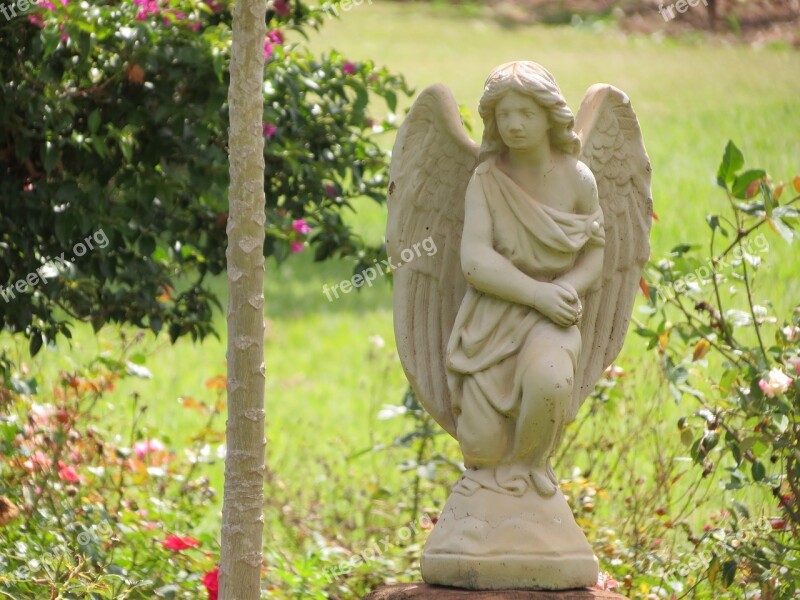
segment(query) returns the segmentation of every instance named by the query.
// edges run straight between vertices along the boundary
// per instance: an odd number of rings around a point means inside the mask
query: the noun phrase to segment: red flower
[[[59,470],[58,471],[58,475],[61,480],[70,483],[79,483],[79,478],[78,473],[74,467],[67,465],[60,460],[58,463]]]
[[[215,568],[204,575],[202,582],[208,593],[208,600],[218,600],[219,580],[219,568]]]
[[[197,540],[189,536],[179,536],[171,534],[166,537],[162,544],[165,548],[175,551],[181,551],[186,549],[200,546],[200,542]]]
[[[355,73],[356,72],[356,68],[355,64],[350,61],[345,61],[344,66],[343,64],[342,70],[343,74],[347,75],[351,75]]]

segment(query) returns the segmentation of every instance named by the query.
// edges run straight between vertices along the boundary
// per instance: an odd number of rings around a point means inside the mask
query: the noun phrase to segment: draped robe
[[[464,431],[462,427],[475,426],[457,417],[465,411],[478,410],[483,414],[496,413],[508,419],[508,435],[514,436],[513,423],[523,396],[522,385],[526,367],[530,365],[538,330],[552,322],[535,309],[480,291],[469,285],[458,312],[447,348],[448,381],[456,417],[459,442],[465,436],[495,435],[478,431]],[[585,245],[604,245],[603,213],[599,207],[593,214],[576,214],[545,205],[532,197],[496,165],[493,157],[478,166],[473,176],[487,204],[492,222],[493,248],[523,273],[537,280],[549,282],[569,272]],[[485,469],[468,469],[457,486],[462,493],[471,493],[480,486],[520,496],[530,485],[530,465],[519,465],[519,457],[507,456],[499,461],[491,474]],[[574,374],[580,351],[580,336],[575,325],[563,330],[565,346],[571,359]],[[487,439],[486,444],[504,444],[504,439]]]

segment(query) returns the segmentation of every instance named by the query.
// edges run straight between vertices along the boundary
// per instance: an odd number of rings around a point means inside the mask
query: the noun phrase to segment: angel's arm
[[[604,252],[604,246],[590,243],[584,249],[580,254],[573,268],[567,273],[555,280],[554,283],[566,283],[572,286],[580,297],[584,297],[588,292],[595,291],[599,286],[602,280]],[[599,207],[597,184],[591,171],[585,164],[578,162],[579,177],[578,182],[578,196],[577,211],[584,214],[591,214],[597,211]]]
[[[465,279],[477,290],[520,304],[533,307],[539,282],[521,272],[506,258],[494,249],[492,241],[492,221],[486,201],[479,183],[473,175],[466,192],[464,226],[461,244],[461,262]]]

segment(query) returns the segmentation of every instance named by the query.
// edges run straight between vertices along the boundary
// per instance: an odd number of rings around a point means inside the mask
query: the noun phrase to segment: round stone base
[[[532,489],[518,497],[481,488],[469,495],[454,492],[450,495],[438,521],[428,538],[421,559],[421,577],[427,584],[474,590],[564,590],[593,587],[598,579],[598,563],[588,542],[576,523],[566,499],[560,491],[545,499]]]
[[[474,591],[435,586],[419,583],[397,584],[385,587],[375,591],[366,596],[363,600],[625,600],[625,596],[611,592],[591,589],[582,589],[555,591],[500,590],[484,591]]]

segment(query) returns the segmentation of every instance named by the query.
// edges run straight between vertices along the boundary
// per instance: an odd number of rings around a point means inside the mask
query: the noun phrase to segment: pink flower
[[[324,185],[326,193],[331,200],[335,199],[337,195],[337,191],[335,186],[329,183]]]
[[[37,450],[32,454],[28,460],[23,463],[23,466],[28,470],[32,472],[38,470],[48,469],[52,463],[51,459],[41,451]]]
[[[277,131],[277,127],[271,123],[265,121],[262,125],[263,135],[264,137],[269,138],[273,137]]]
[[[181,536],[169,534],[162,543],[164,547],[170,550],[178,552],[191,548],[196,548],[200,546],[200,542],[196,539],[189,536]]]
[[[774,368],[769,371],[768,378],[766,380],[762,378],[759,382],[759,386],[766,396],[773,397],[779,394],[785,393],[793,382],[793,379],[785,374],[783,372],[780,368]]]
[[[277,15],[281,17],[285,17],[289,16],[290,12],[290,8],[289,4],[287,0],[275,0],[273,5],[273,9]]]
[[[79,483],[79,476],[75,468],[71,466],[67,465],[61,461],[59,461],[58,464],[59,469],[58,474],[59,478],[63,481],[70,483]]]
[[[219,568],[215,568],[204,575],[202,582],[208,593],[208,600],[218,600],[219,579]]]
[[[303,251],[304,250],[304,246],[303,242],[299,241],[295,241],[291,242],[290,247],[291,252],[295,253],[299,253]]]
[[[615,580],[607,573],[599,573],[597,582],[595,586],[595,589],[607,591],[613,590],[619,588],[619,583]]]
[[[272,53],[273,49],[272,50],[272,45],[268,39],[266,40],[265,40],[263,49],[264,51],[264,57],[265,61],[269,59]]]
[[[202,24],[198,21],[189,24],[189,26],[188,26],[191,31],[196,32],[200,30],[202,26]]]
[[[787,363],[793,367],[797,375],[800,375],[800,356],[795,356],[787,358]]]
[[[33,24],[41,28],[43,28],[45,24],[44,23],[40,16],[36,15],[28,15],[28,21]]]
[[[304,235],[310,232],[311,228],[304,219],[298,219],[293,221],[292,228],[299,234]]]
[[[350,61],[345,61],[345,62],[342,68],[342,70],[343,74],[347,75],[351,75],[355,73],[356,71],[356,65]]]
[[[133,451],[140,459],[144,459],[148,454],[165,450],[163,443],[156,439],[149,439],[147,440],[142,440],[138,441],[134,444]]]
[[[282,32],[278,29],[272,29],[267,35],[268,40],[273,43],[279,45],[284,43],[284,37]]]

